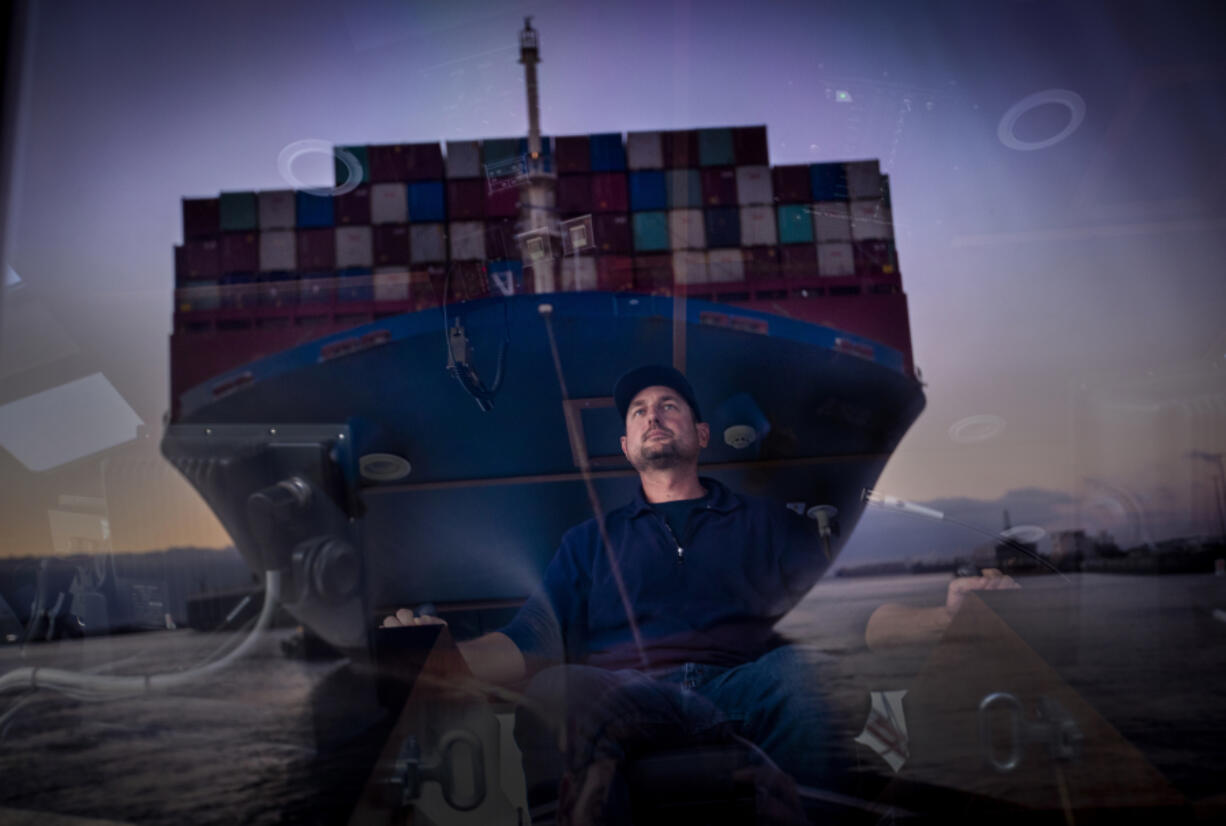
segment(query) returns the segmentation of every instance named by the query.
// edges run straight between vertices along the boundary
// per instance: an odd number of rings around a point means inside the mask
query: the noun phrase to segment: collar
[[[699,477],[700,484],[709,491],[710,499],[707,509],[723,512],[730,512],[745,505],[741,496],[727,488],[719,482],[709,477]],[[652,505],[646,499],[641,486],[637,490],[635,497],[631,502],[629,518],[635,518],[645,513],[652,511]]]

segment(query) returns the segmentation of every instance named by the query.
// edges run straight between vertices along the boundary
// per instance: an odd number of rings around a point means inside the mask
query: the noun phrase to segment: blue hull
[[[162,449],[191,478],[252,564],[261,558],[243,504],[257,482],[270,485],[289,469],[282,461],[258,479],[222,484],[200,473],[205,429],[260,425],[261,433],[301,425],[348,435],[330,449],[341,479],[334,498],[350,517],[349,538],[361,551],[367,612],[394,605],[519,599],[529,592],[565,529],[593,515],[583,474],[568,433],[563,396],[540,305],[548,302],[564,380],[601,508],[612,509],[631,497],[638,479],[619,454],[620,421],[608,398],[617,375],[641,363],[673,363],[674,335],[682,336],[686,369],[713,430],[701,471],[741,491],[778,498],[799,508],[828,503],[838,508],[844,539],[862,513],[861,491],[873,486],[894,448],[925,405],[921,385],[904,371],[900,353],[829,328],[719,304],[687,301],[685,325],[673,325],[674,299],[624,293],[569,293],[482,300],[448,307],[449,322],[459,319],[472,345],[470,363],[488,386],[494,378],[501,343],[508,341],[504,378],[488,413],[446,369],[448,348],[441,309],[396,316],[298,347],[227,374],[184,394]],[[409,461],[411,473],[390,483],[365,480],[357,470],[361,455],[390,453]],[[747,445],[726,443],[724,432],[735,424],[753,427],[755,440]],[[217,455],[241,450],[218,442]]]

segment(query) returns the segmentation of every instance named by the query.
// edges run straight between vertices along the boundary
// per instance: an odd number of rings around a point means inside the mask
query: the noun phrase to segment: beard
[[[641,445],[631,461],[632,466],[638,471],[653,470],[664,470],[683,465],[697,457],[697,451],[687,451],[674,437],[666,440],[653,440]]]

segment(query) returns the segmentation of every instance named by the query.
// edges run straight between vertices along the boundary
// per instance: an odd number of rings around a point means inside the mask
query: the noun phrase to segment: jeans
[[[517,712],[515,735],[523,756],[531,806],[548,799],[565,771],[576,772],[602,757],[622,760],[661,749],[728,742],[734,733],[759,746],[781,770],[803,785],[822,786],[836,767],[830,714],[821,689],[825,669],[833,662],[832,658],[806,646],[787,643],[751,662],[731,668],[689,663],[652,675],[632,670],[612,671],[575,664],[542,670],[529,684],[526,692],[533,705]]]

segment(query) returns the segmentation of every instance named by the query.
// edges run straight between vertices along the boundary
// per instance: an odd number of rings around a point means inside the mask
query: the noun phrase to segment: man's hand
[[[436,616],[428,615],[415,615],[413,611],[406,608],[398,609],[395,614],[387,616],[382,623],[382,627],[386,628],[441,624],[446,625],[445,621]]]
[[[980,590],[991,590],[1014,589],[1020,588],[1017,582],[997,569],[984,569],[982,575],[977,577],[955,577],[948,586],[945,608],[951,620],[960,608],[968,592]]]
[[[1020,587],[1014,580],[997,569],[985,569],[979,577],[954,577],[948,585],[945,604],[926,608],[894,603],[881,605],[870,617],[865,632],[866,643],[870,649],[879,650],[895,646],[936,643],[950,625],[968,593],[980,590],[1016,589]]]

